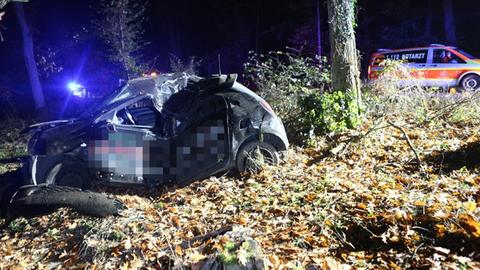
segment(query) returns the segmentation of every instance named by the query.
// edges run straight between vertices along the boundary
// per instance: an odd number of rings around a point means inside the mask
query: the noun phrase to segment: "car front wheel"
[[[472,74],[471,74],[464,77],[461,82],[461,87],[466,91],[475,91],[480,89],[480,76]]]
[[[47,177],[45,182],[49,185],[56,185],[73,187],[80,188],[88,188],[90,182],[89,179],[88,169],[83,162],[69,159],[66,159],[61,162],[57,164],[52,168]]]
[[[237,170],[241,173],[247,172],[254,173],[261,171],[262,167],[266,165],[273,165],[279,163],[279,155],[277,151],[274,146],[266,142],[254,141],[241,147],[237,156],[236,164]]]

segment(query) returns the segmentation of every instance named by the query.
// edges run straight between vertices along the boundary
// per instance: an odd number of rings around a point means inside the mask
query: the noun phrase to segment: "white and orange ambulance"
[[[368,79],[371,81],[377,79],[384,68],[382,63],[385,59],[398,60],[406,67],[413,80],[405,80],[403,84],[415,83],[422,86],[429,87],[439,87],[443,88],[460,87],[466,90],[480,90],[480,59],[454,47],[437,44],[431,44],[430,46],[413,48],[389,50],[391,49],[380,49],[372,55],[368,69]]]

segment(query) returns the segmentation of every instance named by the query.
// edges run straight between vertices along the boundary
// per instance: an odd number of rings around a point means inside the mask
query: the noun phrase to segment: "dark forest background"
[[[329,51],[327,12],[325,1],[319,1],[320,13],[317,17],[317,2],[313,0],[256,0],[242,1],[234,0],[176,1],[150,0],[146,14],[144,39],[149,42],[142,52],[142,59],[152,71],[170,72],[170,59],[173,55],[185,61],[192,55],[201,61],[200,76],[218,72],[218,55],[221,55],[222,73],[241,73],[249,51],[263,52],[284,50],[289,47],[306,54],[317,54],[317,19],[321,27],[321,54],[328,57]],[[38,66],[45,95],[51,99],[62,99],[66,97],[65,85],[71,80],[82,82],[90,91],[104,93],[118,87],[119,67],[108,60],[106,47],[99,39],[92,22],[99,18],[99,0],[31,0],[25,7],[27,18],[32,29]],[[361,55],[362,72],[364,73],[371,53],[380,48],[396,48],[426,45],[432,43],[444,43],[457,46],[474,55],[480,55],[480,30],[474,24],[476,16],[480,13],[480,2],[461,0],[452,1],[453,29],[456,35],[455,45],[447,41],[444,23],[444,1],[420,0],[392,1],[370,0],[359,0],[357,15],[357,45]],[[7,5],[0,27],[3,40],[0,44],[0,93],[14,97],[16,102],[31,104],[31,94],[23,57],[21,35],[12,5]]]

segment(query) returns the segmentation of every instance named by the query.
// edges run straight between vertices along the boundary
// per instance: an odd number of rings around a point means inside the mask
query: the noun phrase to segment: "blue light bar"
[[[76,82],[69,82],[67,85],[67,87],[73,95],[79,97],[83,97],[86,95],[86,91],[85,87],[81,85]]]

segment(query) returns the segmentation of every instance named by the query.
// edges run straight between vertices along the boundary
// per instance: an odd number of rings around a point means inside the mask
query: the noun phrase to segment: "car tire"
[[[462,79],[461,84],[461,86],[464,91],[476,91],[480,89],[480,76],[472,74],[468,75],[467,75]]]
[[[126,207],[119,201],[112,199],[101,193],[92,192],[70,187],[54,185],[47,186],[43,185],[38,186],[32,185],[26,185],[18,188],[15,193],[6,206],[5,213],[6,224],[14,220],[19,217],[24,217],[29,218],[48,214],[61,207],[68,207],[73,209],[82,214],[95,217],[105,217],[111,215],[118,215],[120,211]]]
[[[259,172],[264,164],[273,165],[278,164],[279,160],[279,156],[278,152],[274,146],[266,142],[254,141],[248,143],[241,147],[237,155],[236,165],[238,172],[242,173],[246,172],[255,173]]]
[[[48,185],[53,185],[66,186],[80,188],[85,189],[89,187],[90,183],[90,179],[88,169],[83,161],[71,159],[65,159],[54,166],[49,172],[45,182]]]

